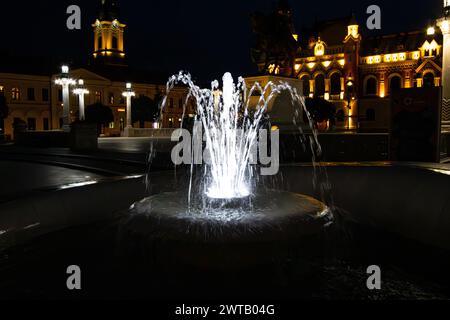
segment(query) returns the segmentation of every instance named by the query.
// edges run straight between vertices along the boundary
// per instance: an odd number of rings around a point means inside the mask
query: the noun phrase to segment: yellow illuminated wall
[[[123,57],[125,56],[124,47],[124,30],[126,26],[125,24],[121,24],[118,20],[110,21],[101,21],[97,20],[93,25],[94,31],[94,57],[100,56],[114,56]]]

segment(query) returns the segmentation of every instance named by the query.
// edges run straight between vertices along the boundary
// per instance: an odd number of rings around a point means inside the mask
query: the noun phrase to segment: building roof
[[[436,31],[435,36],[428,36],[426,31],[415,31],[411,32],[407,32],[363,38],[360,54],[362,56],[367,56],[381,54],[394,53],[404,51],[415,51],[423,45],[426,40],[439,39],[443,36]]]
[[[110,80],[114,82],[129,82],[145,84],[165,85],[168,81],[169,75],[159,71],[152,70],[138,69],[128,66],[121,66],[99,65],[92,66],[78,66],[90,71]]]
[[[300,35],[300,40],[303,48],[308,48],[309,40],[313,37],[317,40],[319,36],[321,40],[325,42],[327,46],[333,46],[342,45],[344,40],[347,35],[349,25],[357,23],[356,19],[353,14],[352,16],[330,20],[322,21],[317,21],[312,28],[304,28]]]

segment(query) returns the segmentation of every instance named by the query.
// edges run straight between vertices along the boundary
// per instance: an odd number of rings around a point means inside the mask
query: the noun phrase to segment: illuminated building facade
[[[354,16],[318,23],[313,27],[293,36],[298,40],[298,47],[294,66],[276,62],[269,64],[265,71],[265,63],[256,60],[261,73],[295,77],[303,81],[303,91],[305,96],[318,96],[330,101],[337,106],[337,129],[357,129],[371,131],[386,131],[389,125],[390,105],[390,93],[399,88],[442,86],[442,69],[444,53],[442,28],[432,24],[422,30],[371,37],[361,36],[361,27]]]
[[[99,102],[111,108],[115,120],[103,129],[103,133],[108,136],[120,136],[126,125],[126,100],[122,95],[128,82],[132,82],[136,97],[144,95],[153,99],[164,93],[167,77],[143,70],[137,70],[127,65],[124,45],[125,25],[119,21],[117,1],[100,0],[99,17],[93,25],[94,37],[93,63],[88,66],[72,66],[69,76],[74,80],[84,80],[84,86],[89,93],[85,95],[85,105],[88,106]],[[40,59],[33,60],[29,58],[19,59],[15,57],[2,57],[0,65],[0,94],[5,95],[9,110],[9,115],[4,121],[4,134],[13,137],[13,124],[15,120],[21,120],[27,123],[28,130],[36,131],[61,129],[63,125],[63,96],[62,87],[54,82],[60,75],[61,62],[50,61],[44,64]],[[168,98],[166,107],[163,113],[162,128],[176,128],[181,126],[184,101],[187,95],[187,89],[180,87],[175,87]],[[73,86],[70,92],[70,117],[72,122],[79,118],[79,97],[72,91],[77,88]],[[194,108],[190,104],[185,116],[192,116]],[[154,123],[146,122],[144,127],[149,128],[154,127]],[[138,123],[134,123],[134,127],[138,127]]]

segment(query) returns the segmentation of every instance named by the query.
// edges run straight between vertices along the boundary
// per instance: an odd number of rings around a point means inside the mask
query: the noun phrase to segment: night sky
[[[256,71],[250,60],[250,50],[253,40],[249,15],[256,10],[266,12],[270,10],[275,0],[148,0],[123,0],[119,2],[121,10],[122,22],[127,24],[125,43],[126,51],[132,66],[140,65],[148,69],[157,69],[169,73],[173,73],[181,69],[190,71],[195,77],[204,80],[220,77],[225,71],[230,71],[237,75],[244,75]],[[0,21],[2,28],[0,50],[18,54],[28,55],[51,56],[65,60],[89,56],[93,46],[93,37],[91,25],[96,19],[97,0],[87,0],[55,1],[42,0],[40,1],[2,1],[0,12]],[[369,1],[353,0],[335,1],[329,0],[313,1],[289,0],[295,14],[295,25],[299,31],[303,25],[309,25],[318,20],[348,16],[353,10],[364,27],[367,17],[365,10],[370,4],[378,4],[382,9],[383,33],[412,30],[427,25],[430,20],[440,14],[443,0],[413,0]],[[82,10],[82,31],[69,31],[66,27],[66,8],[72,4],[78,4]]]

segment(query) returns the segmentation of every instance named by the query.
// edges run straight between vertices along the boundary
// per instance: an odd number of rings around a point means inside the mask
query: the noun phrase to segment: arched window
[[[96,103],[102,103],[102,93],[100,91],[96,91],[95,94],[95,99]]]
[[[376,119],[376,115],[375,110],[370,108],[366,110],[366,120],[369,121],[375,121]]]
[[[20,92],[19,88],[13,88],[11,92],[12,96],[11,97],[13,101],[21,100],[20,99]]]
[[[389,93],[395,92],[397,90],[401,88],[402,88],[402,80],[400,76],[396,75],[394,76],[392,76],[389,81]]]
[[[376,78],[374,77],[370,77],[366,79],[365,86],[365,95],[377,95],[378,89],[378,83]]]
[[[315,81],[315,95],[319,97],[323,97],[325,93],[325,79],[323,75],[321,74],[320,74],[316,76]]]
[[[98,47],[98,50],[102,50],[103,48],[103,40],[102,36],[99,36],[98,39],[98,45],[97,43]]]
[[[341,91],[341,77],[339,73],[333,73],[330,79],[331,85],[330,94],[333,95],[340,95]]]
[[[423,78],[423,86],[426,87],[434,87],[435,84],[434,83],[435,81],[433,73],[429,72],[425,74]]]
[[[310,92],[310,77],[307,75],[305,75],[301,77],[301,79],[303,87],[303,95],[305,96],[309,96]]]
[[[112,40],[112,49],[118,49],[118,40],[117,35],[113,35]]]

